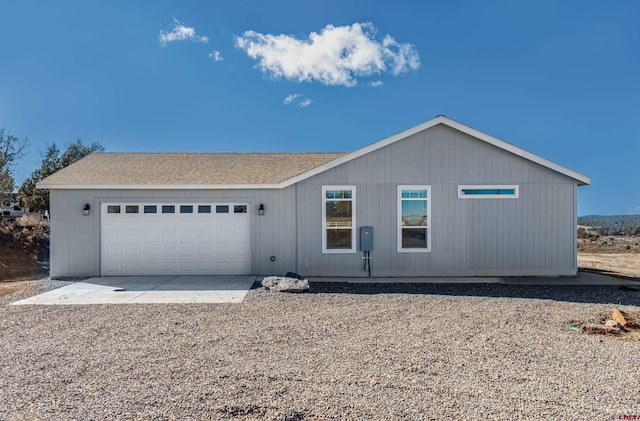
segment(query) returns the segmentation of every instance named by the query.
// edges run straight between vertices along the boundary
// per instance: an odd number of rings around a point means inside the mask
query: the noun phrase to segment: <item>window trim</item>
[[[396,217],[397,229],[397,253],[414,253],[416,252],[421,253],[431,252],[431,242],[432,222],[431,203],[432,199],[431,192],[431,185],[398,185],[397,190],[397,213]],[[427,248],[402,248],[402,232],[403,228],[402,223],[402,190],[416,190],[418,189],[427,191],[427,198],[418,198],[414,199],[410,198],[406,198],[403,200],[427,200]]]
[[[519,185],[458,185],[458,198],[463,199],[515,199],[519,198]],[[514,194],[479,194],[465,195],[462,191],[469,189],[510,189],[514,189]]]
[[[336,186],[330,185],[328,186],[322,186],[322,254],[335,254],[356,253],[356,185],[348,185]],[[327,249],[326,206],[327,200],[326,195],[327,190],[351,190],[351,199],[340,199],[343,200],[350,200],[352,204],[351,236],[351,249]]]

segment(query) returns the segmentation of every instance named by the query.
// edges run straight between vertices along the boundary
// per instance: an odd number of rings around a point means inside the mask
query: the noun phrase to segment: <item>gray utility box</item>
[[[369,226],[363,226],[359,228],[360,240],[360,251],[373,251],[373,227]]]

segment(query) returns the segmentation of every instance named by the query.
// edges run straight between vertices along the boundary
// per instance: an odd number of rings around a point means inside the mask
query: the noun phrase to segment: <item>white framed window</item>
[[[426,185],[402,185],[398,187],[398,240],[398,252],[431,252],[431,187]]]
[[[322,186],[323,205],[322,218],[323,229],[322,244],[323,253],[352,253],[356,251],[355,224],[355,193],[356,195],[355,186]]]
[[[519,185],[458,185],[458,197],[468,199],[513,199],[519,197]]]

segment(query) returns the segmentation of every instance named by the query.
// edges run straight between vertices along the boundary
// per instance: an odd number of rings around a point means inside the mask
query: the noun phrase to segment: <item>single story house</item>
[[[50,270],[52,278],[128,275],[203,274],[281,274],[290,271],[309,276],[370,276],[376,277],[517,276],[575,276],[577,271],[577,186],[588,185],[591,178],[448,118],[438,117],[351,153],[94,153],[38,182],[38,188],[50,190],[51,258]]]

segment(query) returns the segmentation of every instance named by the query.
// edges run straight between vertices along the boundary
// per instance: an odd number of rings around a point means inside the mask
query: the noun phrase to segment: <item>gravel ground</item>
[[[504,420],[527,419],[608,420],[617,415],[640,415],[640,341],[627,341],[611,337],[584,335],[566,330],[572,322],[594,320],[598,314],[616,308],[639,311],[640,291],[612,286],[524,286],[518,285],[312,284],[309,294],[278,294],[256,289],[249,292],[243,304],[35,306],[10,306],[5,304],[66,283],[43,280],[34,282],[34,290],[0,298],[0,420],[182,419],[299,420],[344,419],[399,419]]]

